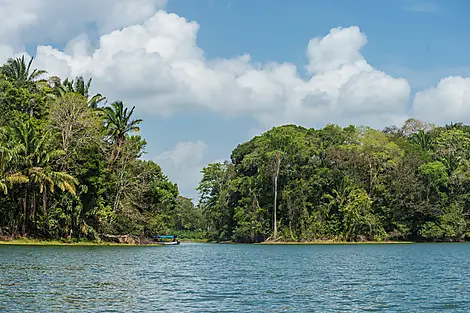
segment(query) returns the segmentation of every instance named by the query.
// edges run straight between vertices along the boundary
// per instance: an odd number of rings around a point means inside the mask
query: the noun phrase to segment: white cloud
[[[75,1],[53,0],[0,0],[0,43],[7,43],[17,49],[22,48],[26,44],[40,44],[47,41],[63,42],[95,26],[99,35],[133,24],[142,22],[154,14],[156,10],[165,6],[167,0],[136,0],[132,1],[124,0],[85,0]]]
[[[111,100],[119,99],[151,114],[168,116],[190,109],[210,110],[224,115],[240,115],[253,117],[259,122],[258,129],[264,130],[276,125],[290,123],[319,127],[329,123],[348,124],[363,124],[381,128],[386,125],[402,123],[411,114],[432,122],[447,122],[469,114],[469,78],[451,77],[442,80],[436,87],[417,93],[410,113],[409,107],[410,87],[406,79],[393,77],[369,64],[360,51],[367,43],[367,36],[356,26],[332,29],[325,36],[311,39],[305,49],[308,59],[306,80],[299,75],[297,67],[290,63],[275,63],[259,64],[252,62],[248,54],[228,59],[208,59],[197,43],[198,24],[177,15],[157,10],[165,5],[165,0],[141,0],[137,1],[115,0],[86,0],[73,2],[56,0],[0,0],[0,61],[23,50],[24,46],[47,42],[66,43],[62,50],[46,45],[37,46],[35,67],[48,69],[50,75],[65,77],[84,76],[93,78],[93,89]],[[173,149],[158,156],[157,160],[172,179],[179,183],[182,191],[192,192],[200,177],[200,171],[208,147],[203,141],[178,143]]]
[[[348,28],[333,28],[328,35],[322,38],[317,37],[309,41],[307,52],[310,62],[307,68],[311,73],[322,73],[341,69],[342,66],[350,64],[356,64],[365,61],[359,50],[367,43],[367,38],[356,25]]]
[[[0,60],[1,64],[14,54],[14,51],[12,47],[7,45],[5,45],[0,43]]]
[[[199,182],[202,176],[200,172],[201,168],[205,166],[203,162],[207,153],[208,145],[202,141],[195,141],[197,142],[188,141],[188,142],[179,142],[172,150],[166,151],[156,157],[155,160],[162,168],[164,173],[169,176],[170,179],[178,184],[180,192],[185,195],[191,197],[195,197],[196,193],[195,189]]]
[[[363,57],[359,50],[367,43],[366,36],[355,26],[347,28],[334,28],[325,37],[312,39],[308,45],[307,52],[309,59],[308,69],[312,76],[306,80],[300,78],[295,65],[288,63],[270,63],[262,65],[252,63],[248,54],[237,58],[207,60],[196,42],[199,25],[174,14],[160,11],[144,22],[102,35],[97,48],[92,48],[89,39],[83,35],[70,41],[62,52],[49,46],[38,46],[35,66],[47,68],[51,74],[62,76],[73,76],[82,75],[94,77],[94,87],[110,99],[123,99],[153,114],[167,115],[176,114],[190,107],[212,110],[225,115],[248,115],[257,119],[262,127],[285,123],[301,123],[311,126],[334,122],[342,124],[357,123],[379,126],[405,118],[405,107],[409,98],[410,88],[406,79],[395,78],[373,68]]]
[[[412,115],[429,122],[440,124],[444,124],[452,122],[461,122],[470,123],[470,78],[456,77],[451,76],[443,79],[434,87],[418,92],[415,97],[413,102]]]

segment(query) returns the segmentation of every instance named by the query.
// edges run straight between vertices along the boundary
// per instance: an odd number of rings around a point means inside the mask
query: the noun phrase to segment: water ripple
[[[40,247],[0,246],[0,312],[251,312],[468,312],[470,307],[470,275],[467,261],[470,257],[470,244],[300,246],[217,245],[211,244],[183,244],[177,247]]]

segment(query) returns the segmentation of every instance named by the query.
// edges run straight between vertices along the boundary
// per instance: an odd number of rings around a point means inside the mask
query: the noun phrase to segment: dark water
[[[354,312],[358,311],[409,312],[470,312],[470,244],[360,245],[300,246],[219,245],[212,244],[183,244],[179,246],[155,247],[56,247],[0,246],[0,312]]]

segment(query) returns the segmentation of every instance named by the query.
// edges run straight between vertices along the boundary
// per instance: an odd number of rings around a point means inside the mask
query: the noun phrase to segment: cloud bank
[[[367,37],[358,26],[332,28],[328,33],[311,39],[306,45],[307,65],[299,70],[293,63],[271,63],[259,64],[252,61],[248,53],[232,58],[207,59],[202,49],[197,45],[198,23],[160,9],[166,4],[165,0],[146,0],[136,1],[114,0],[66,2],[54,0],[17,1],[1,0],[0,24],[0,61],[4,61],[14,53],[23,53],[26,46],[36,46],[34,67],[47,69],[49,74],[64,77],[84,76],[93,78],[93,88],[112,100],[119,99],[136,106],[142,111],[159,116],[172,116],[188,110],[208,110],[224,116],[248,116],[257,120],[259,130],[286,123],[296,123],[308,126],[320,127],[328,123],[368,125],[379,128],[393,124],[399,125],[410,116],[441,124],[456,121],[470,122],[470,78],[457,76],[444,78],[436,85],[420,91],[413,98],[409,82],[405,78],[391,76],[368,63],[360,51],[367,43]],[[178,143],[174,149],[157,157],[163,168],[182,181],[195,181],[194,167],[198,171],[207,149],[207,144],[199,141]],[[41,45],[42,41],[66,43],[61,45]],[[307,72],[307,78],[298,73]],[[105,7],[108,14],[102,14]]]
[[[322,37],[312,38],[306,47],[308,79],[304,79],[298,74],[299,70],[293,63],[275,63],[255,64],[247,54],[228,59],[207,59],[196,43],[199,25],[175,14],[161,10],[155,11],[166,2],[149,0],[136,2],[116,1],[109,2],[111,14],[102,17],[96,13],[106,1],[100,2],[85,1],[69,6],[58,3],[58,10],[73,10],[87,14],[65,14],[63,18],[54,21],[54,25],[68,25],[64,28],[54,27],[54,35],[61,39],[72,29],[84,31],[67,42],[62,50],[42,45],[37,46],[35,66],[47,69],[49,74],[63,77],[90,76],[94,77],[94,88],[112,99],[121,99],[135,105],[151,114],[169,116],[191,109],[211,110],[224,115],[244,115],[254,117],[262,128],[285,123],[297,123],[313,126],[335,123],[346,125],[352,123],[382,127],[389,124],[400,123],[410,115],[436,122],[460,117],[468,101],[469,85],[465,77],[444,78],[434,87],[417,93],[415,98],[410,101],[410,86],[406,79],[392,76],[371,66],[360,52],[367,43],[367,36],[356,26],[341,28],[333,28]],[[0,34],[0,54],[4,59],[13,53],[18,45],[13,38],[21,38],[20,34],[36,34],[34,25],[51,26],[51,19],[40,12],[51,12],[50,7],[55,1],[38,1],[32,6],[19,10],[13,1],[2,0],[17,14],[15,19],[8,15],[3,23],[11,26],[14,31]],[[100,37],[94,46],[84,28],[90,21],[95,22]],[[448,102],[445,116],[439,113],[443,102]],[[118,19],[112,12],[128,12]]]

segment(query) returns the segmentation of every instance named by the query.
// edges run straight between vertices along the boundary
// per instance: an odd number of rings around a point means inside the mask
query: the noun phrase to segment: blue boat
[[[177,238],[177,236],[168,235],[166,236],[152,236],[152,238],[155,242],[156,244],[167,245],[179,245],[180,243],[180,242]]]

